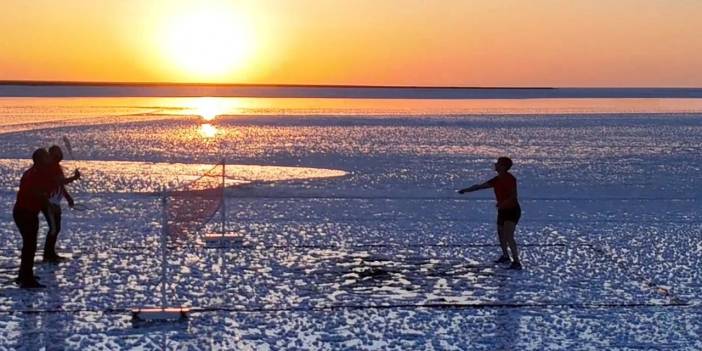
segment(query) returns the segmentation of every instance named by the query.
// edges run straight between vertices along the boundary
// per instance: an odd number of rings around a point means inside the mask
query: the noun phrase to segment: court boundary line
[[[369,305],[334,305],[303,307],[275,307],[245,308],[222,306],[190,307],[190,312],[195,313],[226,312],[251,313],[289,312],[320,312],[344,310],[363,310],[416,309],[439,310],[470,310],[493,309],[536,309],[557,308],[583,310],[596,309],[609,309],[620,308],[624,309],[639,308],[680,308],[697,307],[697,305],[686,302],[657,304],[653,303],[635,303],[630,303],[478,303],[474,304],[466,303],[385,304]],[[113,314],[132,313],[132,308],[108,308],[102,309],[80,308],[78,309],[36,309],[0,310],[0,314],[10,315],[15,314],[50,314],[93,313]]]

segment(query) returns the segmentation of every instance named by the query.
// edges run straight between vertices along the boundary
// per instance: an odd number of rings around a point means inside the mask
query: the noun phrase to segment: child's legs
[[[58,234],[61,228],[61,210],[60,206],[49,204],[43,212],[47,222],[49,230],[46,236],[46,239],[44,247],[44,255],[55,255],[55,246],[57,239]]]
[[[497,230],[498,238],[502,252],[503,256],[508,257],[509,257],[507,249],[508,248],[508,244],[506,238],[504,234],[504,226],[499,224],[497,226]]]
[[[47,238],[53,236],[55,236],[57,232],[56,218],[55,218],[53,209],[53,205],[49,204],[49,205],[42,209],[42,213],[44,216],[47,223],[48,231],[46,235]]]
[[[516,228],[516,223],[511,221],[505,221],[503,227],[503,235],[505,239],[507,247],[509,246],[512,256],[513,261],[518,262],[519,258],[517,245],[514,236]]]

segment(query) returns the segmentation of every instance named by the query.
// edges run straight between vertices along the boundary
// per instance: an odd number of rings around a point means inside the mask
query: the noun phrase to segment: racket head
[[[75,160],[75,157],[73,153],[73,149],[71,144],[70,141],[67,136],[63,136],[62,139],[65,147],[67,151],[71,158],[71,159]]]

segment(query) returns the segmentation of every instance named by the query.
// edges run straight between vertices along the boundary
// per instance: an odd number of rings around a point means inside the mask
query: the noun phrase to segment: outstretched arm
[[[462,189],[458,191],[459,194],[463,194],[469,192],[471,192],[484,189],[491,188],[492,186],[489,181],[481,184],[476,184],[471,186],[467,188]]]

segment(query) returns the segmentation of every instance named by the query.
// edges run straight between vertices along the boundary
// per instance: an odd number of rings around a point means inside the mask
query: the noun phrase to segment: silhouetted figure
[[[508,252],[508,247],[512,255],[510,269],[521,269],[522,267],[519,257],[517,245],[514,236],[517,224],[521,216],[521,209],[518,201],[517,186],[517,180],[509,171],[513,164],[512,160],[507,157],[500,157],[494,165],[494,168],[498,175],[484,183],[475,185],[458,191],[461,194],[489,188],[493,188],[497,202],[496,206],[498,210],[497,221],[497,227],[498,237],[502,251],[502,256],[495,261],[497,263],[510,263],[510,258]]]
[[[45,286],[38,283],[33,273],[34,256],[36,251],[38,226],[39,225],[38,214],[47,205],[49,196],[53,183],[47,175],[50,162],[48,153],[44,148],[35,150],[32,156],[33,166],[24,173],[20,181],[20,185],[13,211],[13,218],[22,236],[22,245],[21,260],[18,278],[18,282],[21,288],[41,288]]]
[[[63,172],[63,169],[60,163],[63,159],[63,153],[61,147],[54,145],[49,148],[50,160],[48,175],[53,182],[53,186],[50,192],[48,204],[42,211],[48,225],[48,230],[44,247],[43,260],[46,262],[56,263],[65,259],[58,255],[55,248],[58,236],[61,229],[62,212],[60,204],[64,197],[67,200],[69,207],[73,208],[74,204],[74,200],[64,186],[80,178],[80,174],[77,169],[72,177],[66,178]]]

